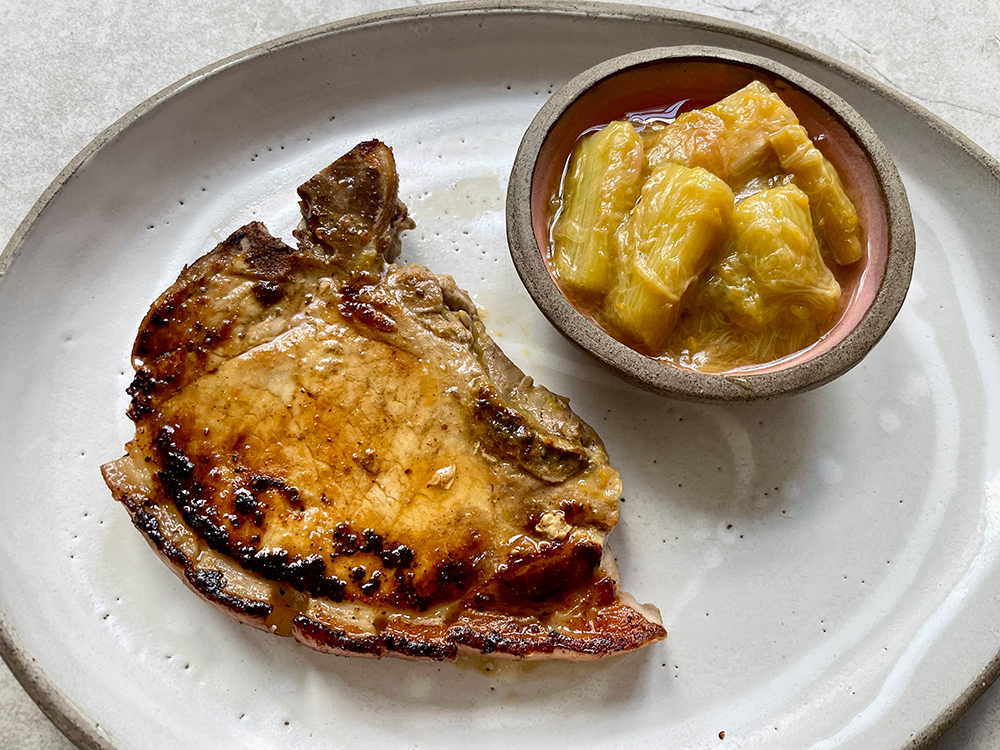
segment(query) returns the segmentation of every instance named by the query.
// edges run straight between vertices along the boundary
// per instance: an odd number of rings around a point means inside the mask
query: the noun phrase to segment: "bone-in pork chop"
[[[304,216],[295,250],[252,222],[188,267],[149,310],[134,344],[130,415],[137,429],[124,457],[102,467],[106,483],[150,542],[195,591],[244,623],[295,638],[316,649],[342,654],[447,659],[469,652],[524,658],[595,658],[637,648],[666,636],[656,611],[619,592],[617,570],[604,542],[617,520],[620,480],[595,432],[571,412],[565,399],[537,386],[508,360],[486,333],[473,303],[450,279],[417,265],[395,266],[399,230],[413,226],[397,196],[397,177],[390,148],[375,140],[360,145],[299,188]]]

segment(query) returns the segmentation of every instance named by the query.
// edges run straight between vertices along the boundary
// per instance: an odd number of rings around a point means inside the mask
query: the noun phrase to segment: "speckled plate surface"
[[[994,678],[1000,645],[1000,479],[1000,357],[994,336],[1000,324],[1000,166],[920,108],[840,65],[769,35],[698,17],[609,6],[547,4],[544,8],[465,5],[395,13],[314,30],[235,57],[180,83],[113,126],[71,164],[17,232],[0,262],[0,648],[36,700],[81,746],[99,748],[457,747],[896,748],[923,746]],[[237,625],[198,600],[155,558],[101,483],[98,464],[118,456],[131,430],[125,411],[129,346],[148,303],[192,260],[241,223],[258,218],[287,240],[296,217],[294,186],[358,141],[375,135],[395,146],[403,196],[420,226],[405,241],[404,257],[454,274],[486,310],[486,323],[510,356],[541,382],[572,397],[574,408],[600,431],[626,483],[622,522],[612,539],[628,590],[662,609],[670,639],[633,656],[596,663],[495,668],[336,659]],[[855,371],[817,391],[774,403],[725,408],[679,404],[630,388],[585,358],[548,325],[519,283],[504,242],[504,186],[521,134],[550,91],[599,60],[642,47],[709,43],[767,56],[807,74],[843,97],[875,127],[899,167],[913,210],[919,252],[909,298],[888,335]]]

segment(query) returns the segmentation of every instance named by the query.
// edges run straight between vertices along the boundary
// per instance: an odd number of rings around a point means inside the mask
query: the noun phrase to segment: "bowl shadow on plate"
[[[595,365],[591,359],[556,335],[545,343],[581,373],[572,383],[572,406],[599,431],[614,465],[622,473],[624,503],[620,523],[626,527],[640,507],[663,509],[685,521],[696,515],[718,524],[748,522],[774,512],[776,503],[789,512],[816,497],[809,492],[787,493],[781,490],[811,473],[824,434],[840,427],[830,423],[849,412],[838,408],[852,377],[819,390],[753,404],[709,405],[672,400],[632,387]],[[620,558],[627,554],[628,535],[619,531],[612,535],[612,548]]]

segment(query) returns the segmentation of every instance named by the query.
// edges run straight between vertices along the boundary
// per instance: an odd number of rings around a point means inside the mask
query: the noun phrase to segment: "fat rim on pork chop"
[[[446,660],[465,652],[523,659],[593,659],[638,648],[666,637],[657,610],[620,591],[616,566],[604,542],[617,521],[620,480],[595,432],[571,411],[566,400],[535,384],[510,362],[486,333],[473,302],[450,278],[417,265],[396,265],[401,230],[414,226],[397,196],[398,180],[391,150],[377,140],[359,145],[298,188],[303,214],[294,250],[254,221],[190,265],[151,307],[135,340],[129,414],[137,429],[125,456],[102,467],[105,482],[155,549],[195,592],[240,621],[334,654]]]

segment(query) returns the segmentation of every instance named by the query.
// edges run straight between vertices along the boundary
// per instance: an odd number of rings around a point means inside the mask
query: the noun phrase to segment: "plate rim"
[[[164,102],[188,88],[231,67],[311,39],[417,18],[488,14],[492,12],[554,14],[598,19],[613,18],[666,22],[697,29],[714,31],[767,46],[825,66],[909,112],[980,164],[1000,184],[1000,162],[945,120],[891,87],[826,54],[783,37],[736,22],[690,12],[621,3],[561,0],[457,0],[374,12],[311,27],[255,45],[196,70],[141,102],[95,136],[56,176],[32,206],[0,253],[0,288],[25,239],[50,202],[88,160],[133,123]],[[76,705],[29,655],[4,614],[0,610],[0,657],[38,708],[72,744],[85,750],[121,750],[101,725]],[[917,750],[927,747],[957,720],[1000,675],[1000,648],[964,691],[936,717],[907,741],[901,750]]]

